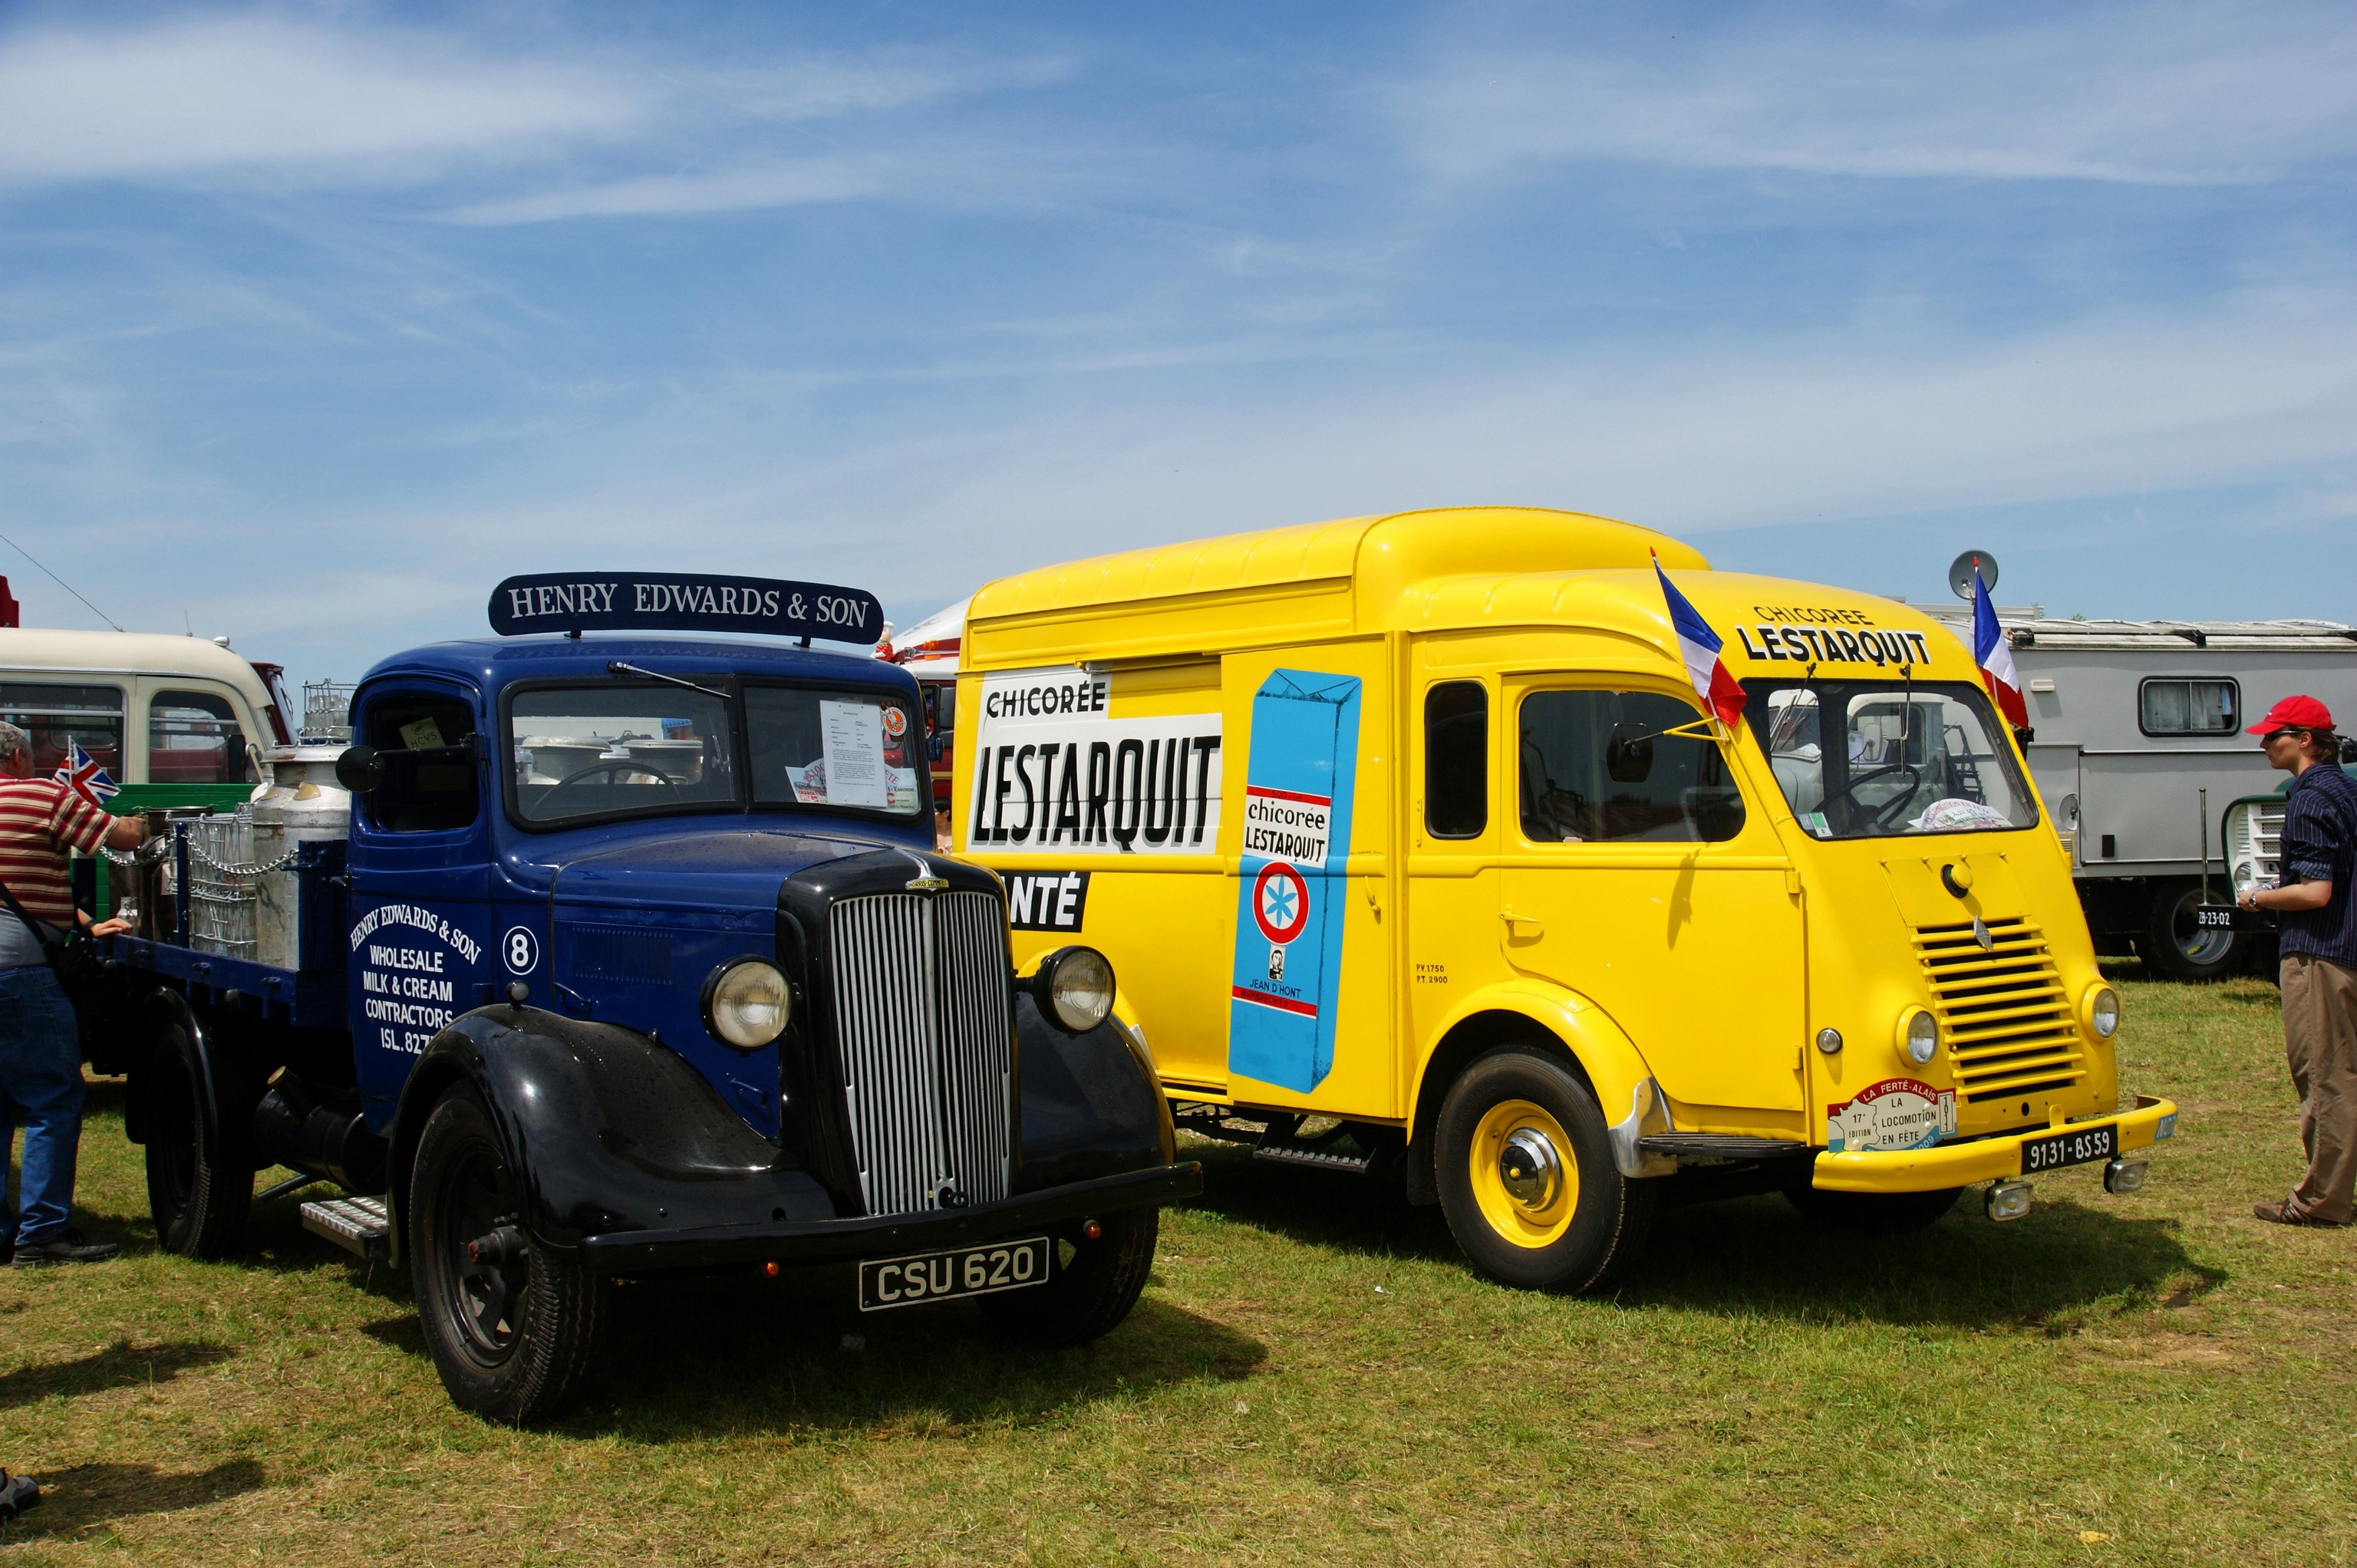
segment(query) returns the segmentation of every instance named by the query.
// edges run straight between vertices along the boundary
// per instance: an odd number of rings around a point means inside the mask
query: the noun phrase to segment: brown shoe
[[[2297,1212],[2286,1202],[2255,1204],[2253,1212],[2257,1219],[2273,1223],[2299,1227],[2330,1228],[2345,1228],[2350,1222],[2324,1220]]]

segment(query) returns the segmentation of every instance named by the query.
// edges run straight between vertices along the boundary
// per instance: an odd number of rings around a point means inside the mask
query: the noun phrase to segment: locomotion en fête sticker
[[[1361,683],[1357,677],[1281,669],[1272,672],[1254,696],[1244,787],[1246,809],[1230,1008],[1230,1071],[1306,1093],[1331,1071],[1343,942],[1341,901],[1354,793]]]
[[[1826,1147],[1836,1154],[1924,1148],[1956,1132],[1955,1092],[1910,1079],[1890,1079],[1873,1084],[1849,1101],[1827,1106]]]
[[[1222,777],[1222,720],[1218,712],[1121,719],[1110,717],[1108,678],[1069,668],[995,673],[983,681],[970,798],[963,820],[967,852],[1047,850],[1079,855],[1211,854],[1218,841]]]

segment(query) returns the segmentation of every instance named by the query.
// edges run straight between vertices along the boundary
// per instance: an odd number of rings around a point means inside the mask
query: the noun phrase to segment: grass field
[[[259,1208],[246,1261],[203,1266],[154,1253],[136,1154],[120,1138],[118,1090],[95,1090],[81,1183],[92,1230],[127,1243],[106,1266],[0,1274],[0,1462],[54,1486],[51,1500],[0,1537],[0,1551],[31,1563],[127,1557],[170,1563],[2350,1563],[2357,1546],[2357,1233],[2265,1227],[2248,1210],[2297,1178],[2297,1138],[2271,985],[2249,981],[2200,990],[2126,983],[2127,1081],[2178,1097],[2185,1115],[2145,1195],[2107,1198],[2093,1167],[2041,1179],[2032,1216],[1999,1228],[1971,1199],[1923,1236],[1873,1243],[1811,1229],[1775,1198],[1673,1213],[1635,1275],[1609,1300],[1516,1294],[1470,1275],[1435,1212],[1387,1209],[1332,1177],[1264,1166],[1213,1147],[1207,1197],[1166,1218],[1154,1283],[1131,1322],[1092,1348],[1042,1355],[1000,1346],[956,1303],[858,1321],[843,1273],[628,1288],[601,1375],[572,1419],[551,1432],[495,1431],[452,1411],[425,1354],[403,1277],[356,1263],[300,1231],[289,1199]]]

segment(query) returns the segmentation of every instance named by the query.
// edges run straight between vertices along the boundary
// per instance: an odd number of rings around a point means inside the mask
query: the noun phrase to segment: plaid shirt
[[[2282,885],[2328,880],[2333,885],[2330,901],[2319,910],[2279,910],[2279,951],[2308,953],[2347,968],[2357,969],[2357,922],[2352,922],[2352,880],[2357,869],[2357,781],[2337,766],[2328,763],[2310,767],[2289,782],[2286,817],[2281,838]]]
[[[69,851],[95,854],[113,820],[52,778],[24,779],[0,776],[0,881],[33,916],[66,929],[75,924],[69,876]],[[0,918],[22,929],[16,917],[0,905]]]

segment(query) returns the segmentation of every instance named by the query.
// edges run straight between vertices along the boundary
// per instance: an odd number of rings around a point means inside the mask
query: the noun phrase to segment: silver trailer
[[[2201,981],[2235,972],[2273,944],[2271,932],[2197,928],[2206,853],[2212,904],[2232,902],[2221,818],[2240,798],[2274,793],[2282,783],[2245,729],[2283,696],[2303,693],[2320,698],[2339,716],[2357,717],[2357,628],[2328,621],[2129,621],[2051,618],[2038,609],[2000,609],[1997,613],[2025,690],[2032,735],[2026,749],[2036,784],[2072,858],[2078,888],[2100,948],[2117,952],[2133,946],[2149,966],[2177,978]],[[1970,641],[1970,609],[1962,605],[1928,609]]]

